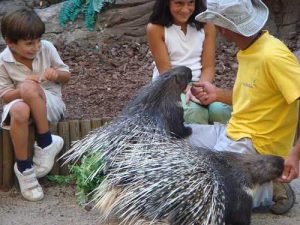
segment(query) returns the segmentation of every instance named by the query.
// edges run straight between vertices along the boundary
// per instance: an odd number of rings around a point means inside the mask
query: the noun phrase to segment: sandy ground
[[[44,184],[43,186],[45,194],[44,200],[39,202],[29,202],[24,200],[19,192],[14,188],[8,192],[0,192],[0,225],[20,225],[18,224],[27,225],[103,225],[99,220],[99,213],[95,210],[88,211],[78,206],[76,202],[75,192],[73,186],[64,186]],[[295,205],[291,211],[285,215],[279,216],[267,212],[261,213],[254,213],[252,219],[252,225],[296,225],[300,224],[300,178],[292,182],[292,185],[295,191],[297,200]]]

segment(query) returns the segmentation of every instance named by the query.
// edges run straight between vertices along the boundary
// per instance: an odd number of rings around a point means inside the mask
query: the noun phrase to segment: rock
[[[26,3],[24,1],[16,0],[2,0],[0,3],[0,17],[2,18],[5,14],[6,13],[10,11],[18,9],[26,6]]]
[[[113,5],[108,6],[97,16],[97,20],[94,31],[91,32],[85,27],[82,14],[74,23],[70,22],[64,28],[60,27],[58,20],[60,9],[63,3],[54,4],[46,8],[38,9],[39,0],[2,0],[0,3],[0,18],[7,12],[22,7],[27,6],[31,7],[36,6],[36,10],[46,24],[46,32],[44,37],[55,43],[62,42],[66,43],[79,42],[82,44],[88,43],[100,46],[104,43],[112,43],[121,40],[132,40],[138,42],[145,42],[145,28],[155,0],[115,0]],[[267,23],[266,28],[274,35],[285,41],[288,45],[293,42],[296,43],[299,38],[300,16],[299,15],[300,7],[299,0],[264,0],[270,10],[270,17]],[[53,4],[61,0],[42,0],[44,5]],[[0,39],[0,45],[4,43]]]

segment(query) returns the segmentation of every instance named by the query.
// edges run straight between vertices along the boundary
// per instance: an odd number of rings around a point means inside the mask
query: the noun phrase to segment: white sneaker
[[[22,173],[18,170],[16,162],[14,166],[14,171],[18,180],[21,192],[23,197],[28,200],[31,201],[38,201],[44,198],[44,194],[42,188],[38,182],[35,172],[33,168],[27,169]]]
[[[34,145],[33,165],[37,178],[39,178],[43,177],[48,174],[51,170],[54,164],[54,162],[56,155],[60,152],[62,148],[64,143],[63,139],[59,136],[55,135],[52,135],[52,143],[48,146],[44,148],[43,149],[36,145]]]

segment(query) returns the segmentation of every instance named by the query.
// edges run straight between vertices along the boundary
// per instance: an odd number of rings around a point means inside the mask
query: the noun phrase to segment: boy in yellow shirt
[[[211,148],[221,151],[227,150],[241,153],[254,154],[276,155],[286,157],[286,167],[281,178],[281,182],[289,182],[298,176],[299,166],[300,142],[292,149],[298,118],[300,90],[300,67],[297,59],[282,42],[272,36],[266,31],[261,31],[268,18],[268,9],[261,0],[235,0],[231,1],[221,0],[208,0],[206,11],[196,16],[197,21],[215,24],[218,30],[227,40],[235,43],[241,49],[236,56],[239,64],[236,81],[234,85],[233,91],[218,88],[206,82],[195,84],[192,89],[193,95],[205,105],[217,101],[233,105],[232,115],[227,125],[216,124],[212,126],[198,125],[191,125],[193,133],[189,140],[194,145]],[[294,205],[295,199],[293,191],[287,183],[274,182],[263,184],[254,195],[253,207],[270,206],[273,213],[282,214],[286,212]]]

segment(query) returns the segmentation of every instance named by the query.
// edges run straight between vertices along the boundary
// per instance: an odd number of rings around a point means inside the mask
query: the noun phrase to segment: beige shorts
[[[48,121],[51,122],[57,122],[62,118],[65,116],[66,107],[64,103],[61,98],[55,95],[51,92],[47,90],[44,90],[45,95],[46,99],[47,117]],[[3,111],[1,121],[1,128],[9,130],[10,128],[10,117],[9,113],[10,109],[15,103],[19,102],[23,102],[23,100],[21,99],[16,99],[3,106]]]

